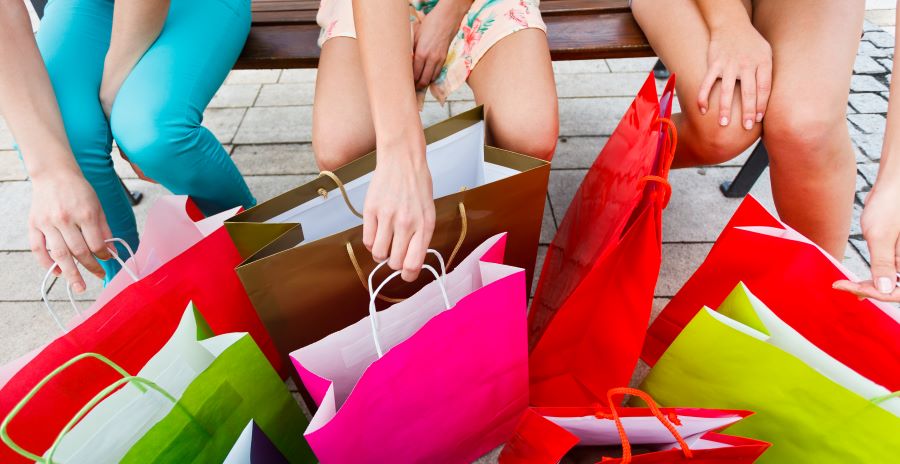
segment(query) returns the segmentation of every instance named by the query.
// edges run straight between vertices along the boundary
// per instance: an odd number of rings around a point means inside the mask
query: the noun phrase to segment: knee
[[[312,138],[312,145],[317,165],[320,170],[333,171],[350,162],[363,156],[373,150],[374,142],[363,137],[348,137],[345,131],[322,128],[314,124]]]
[[[712,116],[693,115],[686,115],[686,121],[690,127],[687,136],[680,139],[693,151],[702,165],[717,165],[728,161],[739,155],[759,139],[761,131],[758,124],[751,130],[747,130],[734,123],[724,127],[720,126]]]
[[[172,169],[173,159],[187,152],[196,141],[200,127],[178,118],[168,117],[158,112],[143,110],[138,111],[114,107],[111,122],[112,134],[118,145],[131,162],[137,165],[148,175],[152,177],[166,169]]]
[[[546,112],[554,114],[526,115],[520,115],[520,117],[505,117],[501,120],[490,121],[489,130],[492,137],[492,143],[501,148],[545,160],[550,161],[555,153],[559,134],[558,119],[554,112]]]
[[[831,169],[836,161],[835,156],[847,156],[844,150],[829,149],[841,143],[841,137],[848,138],[849,136],[844,113],[811,108],[804,108],[799,106],[768,111],[764,123],[764,142],[772,157],[772,164],[799,163],[806,169]]]

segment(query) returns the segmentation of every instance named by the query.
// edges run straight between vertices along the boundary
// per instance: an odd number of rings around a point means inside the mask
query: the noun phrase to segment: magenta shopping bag
[[[502,264],[506,234],[489,238],[455,268],[408,299],[377,314],[370,304],[370,317],[290,354],[302,381],[319,407],[304,435],[322,463],[409,463],[414,462],[469,463],[510,439],[528,403],[525,271]],[[374,290],[376,295],[392,277],[395,273]],[[436,276],[442,275],[434,267],[425,267]]]

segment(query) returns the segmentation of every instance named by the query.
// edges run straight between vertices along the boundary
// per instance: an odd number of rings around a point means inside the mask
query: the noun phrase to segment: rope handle
[[[672,193],[672,188],[668,181],[668,176],[674,157],[678,141],[677,130],[676,126],[672,120],[668,118],[659,118],[655,121],[666,126],[667,130],[667,143],[664,145],[663,156],[657,173],[645,176],[640,179],[638,187],[642,189],[649,183],[654,182],[662,185],[666,188],[662,202],[662,208],[665,209],[669,203]]]
[[[459,251],[464,243],[467,235],[468,227],[467,211],[463,202],[458,202],[458,209],[461,220],[461,228],[459,237],[446,263],[446,269],[449,269],[457,256]],[[348,256],[361,284],[366,291],[371,294],[371,280],[367,279],[363,270],[359,263],[350,241],[345,244]],[[407,298],[398,298],[381,295],[376,292],[376,298],[389,303],[397,303],[405,300]],[[376,271],[380,267],[385,263],[381,263],[376,267]],[[441,262],[442,267],[444,262]]]
[[[0,439],[11,449],[23,457],[40,463],[53,464],[52,457],[65,435],[89,412],[103,399],[126,383],[133,383],[142,393],[146,392],[148,387],[160,393],[175,404],[176,399],[156,383],[144,378],[130,375],[127,371],[103,355],[96,353],[84,353],[71,359],[57,368],[41,380],[7,415],[0,426]],[[100,361],[110,367],[123,377],[107,387],[95,396],[79,410],[77,414],[69,421],[57,437],[50,449],[47,458],[37,455],[26,450],[13,441],[9,436],[8,429],[11,422],[45,385],[62,372],[80,361],[88,358],[92,358]]]
[[[693,458],[693,453],[685,441],[677,430],[675,425],[681,425],[675,414],[664,415],[655,402],[648,394],[640,390],[625,387],[610,389],[607,394],[607,398],[608,404],[611,414],[606,414],[598,410],[595,416],[602,419],[614,419],[622,444],[623,452],[621,460],[621,464],[630,464],[632,459],[632,452],[631,445],[618,412],[614,398],[619,395],[630,395],[635,396],[643,400],[648,406],[653,416],[657,418],[666,428],[676,440],[680,447],[682,452],[687,459]],[[675,416],[674,421],[671,416]]]
[[[58,315],[51,307],[47,293],[47,284],[54,272],[60,265],[55,261],[45,274],[41,283],[40,294],[45,307],[61,331],[65,332],[65,327]],[[107,247],[112,256],[122,267],[131,278],[136,282],[138,281],[136,262],[135,259],[135,270],[133,271],[127,267],[125,263],[113,248]],[[82,314],[76,303],[72,292],[71,283],[67,282],[66,289],[70,304],[77,316],[81,317]],[[121,242],[133,259],[135,253],[127,242],[119,238],[112,238],[105,240],[106,243],[117,242]]]
[[[871,401],[875,403],[875,404],[879,404],[894,398],[900,398],[900,390],[899,390],[892,393],[882,396],[874,398]]]
[[[332,171],[322,170],[320,173],[318,178],[327,177],[331,179],[337,186],[343,198],[345,203],[351,212],[351,213],[360,218],[364,217],[351,203],[343,182]],[[317,193],[324,198],[327,198],[329,192],[323,188],[319,188]]]

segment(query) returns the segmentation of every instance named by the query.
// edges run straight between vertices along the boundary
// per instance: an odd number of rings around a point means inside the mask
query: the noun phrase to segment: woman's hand
[[[75,263],[79,262],[91,273],[102,279],[105,273],[96,258],[107,259],[111,257],[105,241],[112,237],[101,206],[94,190],[80,172],[72,172],[62,170],[48,176],[32,177],[33,194],[29,222],[30,247],[42,267],[49,268],[57,263],[56,275],[61,275],[69,282],[76,293],[83,293],[87,287]]]
[[[450,44],[459,29],[462,18],[471,6],[471,0],[442,0],[426,15],[415,31],[414,38],[413,72],[416,89],[421,90],[426,88],[437,79],[446,60]]]
[[[388,259],[388,265],[395,270],[402,270],[401,278],[410,282],[416,279],[422,267],[434,228],[435,216],[431,177],[426,163],[424,135],[412,133],[412,142],[377,146],[377,166],[367,194],[364,210],[363,242],[378,262]]]
[[[717,80],[721,79],[718,121],[721,126],[729,126],[732,110],[732,103],[736,81],[740,80],[742,124],[745,129],[750,130],[755,124],[763,120],[772,86],[772,53],[770,45],[748,21],[737,21],[727,27],[713,28],[708,53],[708,71],[699,89],[698,104],[701,114],[706,114],[709,109],[709,97],[712,89]]]
[[[872,268],[872,280],[856,283],[847,280],[835,282],[834,288],[853,293],[860,297],[892,302],[900,302],[900,290],[897,286],[897,274],[900,261],[900,185],[880,186],[877,182],[867,199],[866,204],[861,220],[861,227],[870,252]]]

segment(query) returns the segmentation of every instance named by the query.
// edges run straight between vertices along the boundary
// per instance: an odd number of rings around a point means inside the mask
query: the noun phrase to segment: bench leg
[[[725,197],[730,198],[741,198],[747,195],[750,191],[755,183],[768,166],[769,162],[767,150],[761,140],[760,141],[738,173],[732,181],[725,181],[720,185],[720,189]]]
[[[143,193],[137,191],[133,192],[130,190],[121,178],[119,178],[121,184],[127,195],[132,206],[136,206],[142,201],[143,197]]]
[[[655,78],[661,80],[667,79],[670,77],[670,73],[662,61],[658,59],[653,68],[653,73]]]

